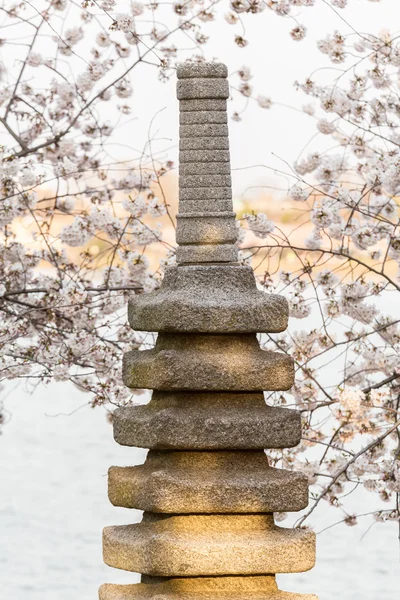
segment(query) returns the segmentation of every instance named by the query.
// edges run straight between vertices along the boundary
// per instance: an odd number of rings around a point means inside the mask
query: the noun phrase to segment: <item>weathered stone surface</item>
[[[180,202],[180,215],[185,215],[189,213],[204,212],[228,212],[232,211],[232,199],[215,199],[211,198],[206,200],[185,200]]]
[[[184,124],[180,126],[180,138],[209,137],[216,137],[220,136],[223,137],[228,138],[228,124]]]
[[[216,62],[191,62],[188,61],[177,65],[177,79],[211,77],[226,78],[228,74],[227,68],[225,64]]]
[[[100,589],[100,600],[161,600],[161,598],[168,600],[317,600],[317,596],[306,594],[297,594],[278,590],[274,576],[220,577],[209,578],[205,577],[197,578],[157,578],[145,575],[146,583],[130,585],[119,585],[105,584]]]
[[[179,117],[179,121],[181,125],[213,123],[222,124],[227,124],[228,120],[226,111],[195,111],[191,112],[181,112]]]
[[[180,177],[187,175],[212,175],[217,174],[226,175],[230,175],[230,162],[201,163],[203,162],[191,162],[189,163],[185,163],[180,166]]]
[[[223,138],[227,140],[229,145],[228,134],[228,124],[222,124],[204,123],[202,124],[186,124],[180,125],[180,139],[199,138],[214,138],[219,137]]]
[[[180,112],[203,111],[221,111],[226,112],[227,108],[227,99],[218,98],[202,99],[196,98],[194,99],[180,99],[179,106]]]
[[[180,150],[179,157],[180,163],[204,162],[208,163],[219,162],[230,162],[230,157],[229,150],[203,149],[205,148],[197,150]]]
[[[306,475],[269,467],[267,458],[264,452],[164,452],[150,451],[145,464],[133,467],[111,467],[109,471],[109,498],[113,505],[159,513],[250,513],[298,511],[304,509],[308,503],[308,481]]]
[[[198,200],[219,199],[232,199],[232,191],[230,186],[223,187],[219,185],[215,186],[211,186],[193,187],[193,186],[180,189],[179,195],[180,201],[193,200],[200,201]]]
[[[176,237],[178,244],[224,244],[229,243],[234,244],[237,240],[237,230],[235,222],[234,213],[228,212],[223,213],[196,213],[178,214],[176,218],[178,223]]]
[[[195,265],[191,266],[168,267],[160,289],[148,294],[134,296],[129,304],[128,317],[133,329],[143,331],[217,332],[221,333],[280,332],[286,330],[288,319],[288,303],[282,296],[266,293],[257,289],[253,272],[250,267],[229,265]]]
[[[282,353],[262,350],[259,345],[256,336],[252,334],[227,335],[160,333],[154,349],[141,351],[135,350],[124,354],[123,371],[123,381],[129,387],[139,389],[178,390],[231,391],[288,390],[293,385],[294,375],[293,359]]]
[[[292,410],[267,406],[262,393],[237,393],[179,392],[169,393],[154,391],[150,402],[145,405],[119,408],[115,411],[113,417],[114,438],[119,444],[153,449],[200,450],[254,450],[268,448],[287,448],[296,446],[301,440],[301,424],[300,413]]]
[[[215,245],[209,244],[205,245],[183,245],[178,247],[176,253],[176,260],[179,265],[197,264],[206,263],[230,263],[238,261],[238,250],[236,246],[232,244],[219,244]]]
[[[230,188],[231,184],[231,179],[230,175],[226,175],[218,174],[214,175],[210,174],[201,174],[189,175],[185,174],[180,176],[179,182],[180,186],[180,189],[189,188],[219,187]],[[228,197],[230,198],[232,194],[230,190]]]
[[[180,139],[179,147],[180,151],[197,150],[229,150],[229,142],[228,138],[224,136],[216,137],[209,136],[207,137],[186,138]]]
[[[315,562],[315,535],[311,532],[299,529],[284,529],[274,525],[272,515],[209,515],[167,516],[149,515],[139,524],[104,528],[103,536],[103,555],[105,563],[116,568],[158,576],[250,575],[286,572],[290,573],[307,571],[313,567]]]
[[[229,85],[227,80],[223,78],[214,78],[209,77],[205,78],[190,78],[177,81],[177,97],[179,100],[196,99],[227,99],[229,96]]]

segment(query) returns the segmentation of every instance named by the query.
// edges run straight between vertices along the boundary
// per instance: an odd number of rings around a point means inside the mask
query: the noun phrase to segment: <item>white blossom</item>
[[[306,200],[309,196],[309,192],[305,189],[300,186],[300,185],[297,184],[291,188],[289,194],[290,198],[295,201],[298,202],[302,202]]]
[[[306,36],[306,32],[307,30],[305,26],[301,25],[297,25],[296,27],[291,30],[290,34],[292,38],[296,41],[298,41],[302,40]]]
[[[257,102],[259,105],[261,107],[265,109],[270,109],[272,105],[272,100],[268,97],[259,95],[258,97],[257,95]]]
[[[116,95],[120,98],[127,98],[131,96],[133,92],[132,87],[129,81],[125,79],[124,79],[120,81],[114,86],[115,88]]]
[[[335,125],[331,122],[325,119],[322,119],[317,122],[317,127],[321,133],[322,133],[326,135],[332,134],[336,129]]]
[[[275,228],[275,224],[270,220],[267,217],[264,213],[260,213],[256,215],[245,214],[244,217],[246,220],[249,228],[257,237],[262,239],[267,237]]]

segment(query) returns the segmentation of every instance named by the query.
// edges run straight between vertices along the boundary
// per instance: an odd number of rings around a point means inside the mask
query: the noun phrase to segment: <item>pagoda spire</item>
[[[180,102],[179,208],[176,237],[178,245],[177,258],[178,264],[236,262],[238,257],[235,215],[233,211],[226,101],[229,96],[229,89],[226,66],[219,63],[201,63],[178,65],[177,74],[178,78],[177,95]]]

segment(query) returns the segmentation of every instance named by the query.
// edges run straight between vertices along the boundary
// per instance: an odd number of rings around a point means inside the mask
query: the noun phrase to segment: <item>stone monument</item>
[[[236,226],[232,203],[226,100],[229,95],[226,66],[219,63],[186,63],[178,67],[177,95],[180,101],[180,142],[179,213],[177,217],[177,266],[167,268],[160,290],[133,298],[129,307],[129,322],[134,329],[159,333],[154,349],[128,352],[124,358],[124,382],[128,387],[154,390],[149,404],[118,409],[114,417],[114,438],[119,444],[150,449],[143,466],[109,468],[109,498],[115,506],[144,510],[141,523],[105,528],[103,536],[104,561],[111,567],[142,573],[141,584],[101,586],[100,600],[245,600],[316,600],[316,596],[278,591],[274,574],[311,570],[315,561],[315,535],[307,530],[277,527],[274,523],[273,511],[300,511],[308,504],[308,484],[304,474],[271,468],[263,449],[297,446],[301,435],[299,412],[266,406],[262,390],[288,390],[294,382],[293,359],[281,353],[261,350],[256,334],[280,332],[287,327],[288,309],[286,299],[257,290],[252,268],[238,264]]]

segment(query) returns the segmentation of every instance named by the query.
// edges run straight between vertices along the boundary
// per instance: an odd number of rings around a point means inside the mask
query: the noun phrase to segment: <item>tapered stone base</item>
[[[119,585],[105,584],[100,589],[99,596],[100,600],[318,600],[315,595],[293,593],[280,591],[276,584],[274,576],[259,576],[241,577],[220,577],[210,578],[206,577],[194,578],[175,578],[160,580],[154,578],[155,582],[149,583],[153,578],[148,577],[146,583],[130,585]]]

